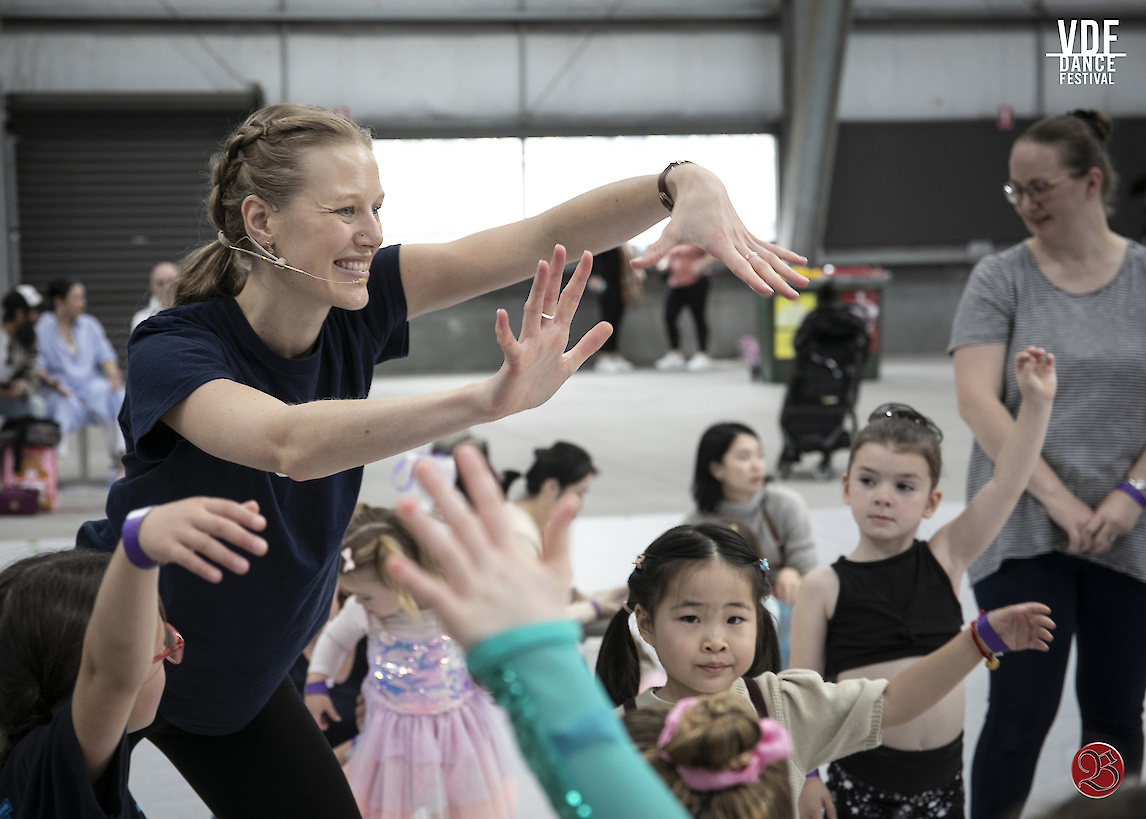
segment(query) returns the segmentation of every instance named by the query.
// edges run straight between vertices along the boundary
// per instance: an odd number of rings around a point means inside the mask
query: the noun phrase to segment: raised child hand
[[[1056,390],[1057,381],[1053,354],[1047,353],[1043,348],[1030,346],[1016,356],[1015,367],[1018,386],[1024,401],[1035,400],[1049,402],[1053,400]]]
[[[1049,616],[1050,608],[1040,603],[1029,602],[992,610],[988,614],[988,621],[1000,638],[1004,641],[1011,651],[1030,649],[1049,651],[1049,644],[1053,639],[1051,632],[1056,626]]]
[[[214,584],[224,576],[215,563],[237,574],[245,574],[249,568],[249,561],[233,550],[237,548],[256,556],[266,554],[267,541],[253,533],[264,530],[267,521],[258,513],[258,503],[252,500],[241,504],[227,499],[207,497],[194,497],[153,507],[143,519],[138,530],[139,545],[148,558],[159,564],[176,563]]]
[[[449,633],[466,649],[491,636],[516,627],[540,621],[564,619],[570,592],[571,569],[568,557],[568,529],[581,504],[573,494],[564,495],[550,515],[544,532],[544,555],[540,560],[523,554],[515,544],[503,494],[484,457],[474,446],[458,446],[454,458],[473,506],[426,461],[418,463],[414,469],[415,477],[431,498],[445,525],[434,519],[411,498],[403,498],[397,507],[402,519],[439,566],[442,578],[433,577],[401,555],[387,560],[387,570],[422,605],[435,609]]]

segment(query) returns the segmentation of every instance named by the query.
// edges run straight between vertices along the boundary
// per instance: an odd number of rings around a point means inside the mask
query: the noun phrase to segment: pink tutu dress
[[[542,819],[555,816],[535,779],[521,760],[506,717],[487,692],[475,685],[465,666],[463,650],[443,630],[432,612],[421,612],[421,623],[414,624],[400,614],[386,619],[383,630],[369,637],[370,672],[362,685],[367,707],[366,720],[347,767],[347,776],[364,819]]]

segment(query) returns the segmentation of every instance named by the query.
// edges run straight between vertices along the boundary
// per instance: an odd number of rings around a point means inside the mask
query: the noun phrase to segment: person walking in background
[[[1027,799],[1042,746],[1059,707],[1072,640],[1077,643],[1076,689],[1081,720],[1081,744],[1103,740],[1122,753],[1127,778],[1140,775],[1143,758],[1142,711],[1146,681],[1146,497],[1146,248],[1112,232],[1106,222],[1117,183],[1106,148],[1113,123],[1092,110],[1037,121],[1011,148],[1004,194],[1031,235],[1025,242],[982,259],[973,270],[955,316],[950,344],[959,410],[975,437],[967,477],[967,497],[971,503],[991,479],[1005,442],[1025,401],[1008,361],[1032,344],[1055,352],[1059,386],[1041,458],[1005,526],[967,571],[980,607],[989,609],[1022,599],[1038,598],[1054,609],[1061,634],[1049,653],[1011,658],[991,675],[988,709],[975,752],[971,778],[971,819],[1016,816]]]
[[[713,362],[707,352],[708,334],[706,307],[709,290],[709,277],[716,260],[700,246],[685,244],[676,246],[670,251],[662,265],[668,272],[666,284],[668,288],[664,309],[664,317],[670,350],[654,364],[658,370],[679,370],[698,371],[708,369]],[[680,313],[687,307],[692,315],[696,330],[697,350],[687,361],[682,351],[679,324]]]
[[[124,379],[115,353],[100,322],[86,311],[86,291],[82,283],[61,277],[48,286],[47,299],[52,309],[43,314],[36,326],[39,362],[48,379],[40,388],[45,397],[47,414],[60,425],[61,434],[65,436],[85,425],[98,426],[103,432],[110,460],[109,479],[114,480],[122,471],[121,459],[125,451],[125,442],[119,426],[118,417],[124,398]]]
[[[613,328],[613,333],[595,356],[595,371],[607,373],[620,373],[632,371],[635,366],[620,354],[619,349],[623,321],[626,310],[634,305],[641,297],[645,275],[644,271],[633,269],[630,263],[633,257],[632,249],[627,245],[622,245],[594,256],[593,272],[588,283],[589,290],[598,296],[602,321],[608,322]]]
[[[155,265],[151,270],[149,280],[150,293],[148,305],[134,314],[131,320],[130,327],[132,331],[143,321],[168,306],[168,295],[179,271],[173,263],[164,261]]]

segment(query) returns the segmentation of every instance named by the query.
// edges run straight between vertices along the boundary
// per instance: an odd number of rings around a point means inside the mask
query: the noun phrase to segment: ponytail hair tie
[[[761,739],[751,752],[747,764],[735,769],[716,770],[676,764],[664,749],[673,738],[677,727],[686,712],[700,699],[693,697],[679,700],[666,717],[665,724],[656,744],[660,758],[673,765],[682,782],[694,792],[711,792],[754,783],[766,767],[790,756],[792,748],[788,733],[779,723],[769,718],[760,719]]]

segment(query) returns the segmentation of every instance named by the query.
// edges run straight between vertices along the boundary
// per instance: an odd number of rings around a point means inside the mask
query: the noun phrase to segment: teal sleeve
[[[572,621],[554,621],[530,625],[496,635],[476,645],[466,658],[470,672],[509,713],[521,750],[560,816],[571,819],[622,817],[629,819],[690,819],[687,813],[631,744],[606,695],[592,675],[577,649],[581,627]]]

